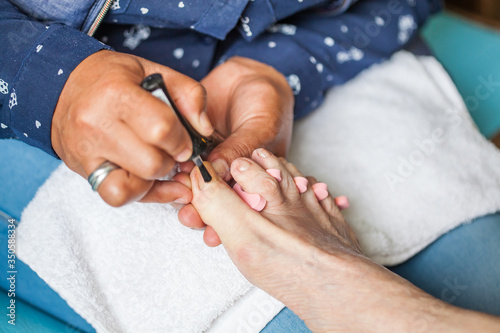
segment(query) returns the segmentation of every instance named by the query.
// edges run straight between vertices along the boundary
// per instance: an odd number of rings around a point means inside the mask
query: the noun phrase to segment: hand
[[[207,91],[207,111],[214,127],[226,136],[226,140],[213,151],[208,158],[219,175],[227,182],[231,177],[229,167],[234,159],[243,156],[250,156],[253,150],[259,147],[265,147],[280,156],[285,156],[290,144],[292,131],[294,98],[292,91],[283,75],[271,67],[251,59],[239,57],[234,57],[217,67],[206,77],[201,82]],[[201,228],[205,225],[192,205],[186,205],[179,211],[179,220],[188,227]],[[219,238],[210,226],[205,230],[204,239],[208,246],[216,246],[220,244]]]
[[[185,161],[191,156],[192,144],[188,134],[172,111],[162,102],[140,87],[142,80],[147,76],[154,73],[161,73],[172,97],[179,108],[194,128],[204,135],[210,135],[213,130],[206,112],[206,93],[202,85],[186,76],[168,68],[135,56],[109,51],[100,51],[86,58],[71,74],[61,94],[53,116],[51,139],[54,150],[69,167],[86,179],[105,159],[115,163],[123,169],[111,172],[99,188],[99,194],[111,206],[120,206],[134,200],[164,202],[176,201],[187,204],[191,199],[190,182],[187,174],[179,174],[174,178],[178,181],[166,182],[154,181],[170,172],[176,161]]]
[[[215,178],[211,183],[204,183],[198,169],[193,170],[191,176],[193,191],[193,204],[205,222],[217,232],[233,262],[248,280],[281,301],[298,315],[313,332],[499,332],[500,320],[491,316],[456,308],[432,297],[397,275],[371,261],[363,255],[355,236],[335,205],[333,197],[329,194],[325,199],[318,201],[311,187],[317,180],[308,177],[309,183],[306,191],[300,194],[292,177],[303,176],[292,164],[277,158],[265,150],[260,149],[252,154],[252,159],[239,158],[232,163],[231,174],[246,192],[259,194],[267,200],[266,208],[260,213],[249,208],[215,172],[207,162],[207,168]],[[264,170],[280,169],[282,180],[278,182]]]

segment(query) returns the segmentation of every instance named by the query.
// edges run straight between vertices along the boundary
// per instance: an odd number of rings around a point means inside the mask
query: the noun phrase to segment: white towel
[[[290,158],[302,170],[329,184],[332,193],[349,195],[352,206],[346,212],[347,219],[356,231],[367,254],[382,264],[395,264],[406,260],[445,232],[465,221],[500,209],[500,153],[477,132],[458,93],[442,67],[431,57],[418,58],[406,52],[401,52],[387,62],[369,69],[347,84],[329,92],[323,107],[296,124]],[[52,174],[23,213],[18,230],[18,256],[35,271],[81,315],[100,332],[197,332],[209,329],[221,332],[257,332],[282,308],[282,304],[250,285],[233,266],[222,247],[212,249],[203,245],[201,233],[182,227],[177,220],[175,211],[167,205],[151,204],[134,204],[118,209],[112,208],[103,203],[82,178],[62,166]]]
[[[344,194],[350,198],[351,208],[345,211],[345,217],[353,227],[366,254],[380,264],[395,265],[408,259],[443,234],[462,223],[483,215],[500,211],[500,152],[494,145],[481,136],[471,118],[462,99],[445,70],[433,57],[418,57],[403,51],[395,55],[390,62],[372,68],[344,86],[337,88],[327,96],[323,106],[295,126],[290,158],[305,174],[312,175],[327,183],[334,194]]]

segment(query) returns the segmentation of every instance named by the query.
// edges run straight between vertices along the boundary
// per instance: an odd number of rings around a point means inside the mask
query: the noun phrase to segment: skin
[[[132,201],[188,204],[192,198],[190,178],[187,172],[192,171],[192,162],[180,165],[183,172],[174,177],[173,181],[157,181],[172,169],[176,162],[185,162],[192,154],[192,145],[187,133],[169,107],[138,86],[147,75],[161,73],[175,103],[186,118],[200,134],[207,136],[212,133],[214,126],[227,137],[226,141],[211,153],[209,159],[226,180],[230,179],[229,166],[236,157],[248,156],[260,145],[284,156],[290,141],[293,110],[293,95],[284,77],[271,67],[250,59],[234,57],[214,69],[201,83],[169,68],[132,55],[104,50],[91,55],[79,64],[71,74],[62,91],[52,119],[51,138],[54,150],[70,169],[86,178],[106,159],[119,165],[122,169],[113,171],[102,183],[98,191],[103,200],[113,206],[121,206]],[[205,226],[196,211],[191,205],[186,205],[179,214],[180,221],[189,226],[198,227]],[[207,231],[215,245],[219,241],[216,235],[209,227]]]
[[[256,148],[263,147],[271,150],[279,156],[285,156],[290,144],[292,131],[294,99],[293,94],[284,76],[269,66],[247,58],[234,57],[217,67],[206,77],[201,82],[207,92],[207,112],[214,125],[226,138],[208,157],[208,161],[212,162],[217,173],[227,182],[232,178],[228,168],[236,157],[249,157]],[[216,246],[220,244],[220,240],[216,232],[211,227],[206,225],[192,205],[188,203],[179,212],[179,219],[183,225],[193,228],[205,228],[204,237],[205,243],[210,246]],[[188,166],[184,171],[192,171]]]
[[[397,275],[369,260],[362,252],[354,234],[343,218],[331,195],[319,203],[310,187],[317,181],[309,177],[308,190],[300,195],[293,181],[293,177],[302,176],[294,166],[263,149],[259,149],[252,154],[252,158],[238,158],[231,165],[231,174],[246,192],[260,194],[268,201],[265,209],[259,213],[249,208],[221,178],[215,176],[212,182],[204,184],[198,169],[193,169],[191,176],[193,195],[193,204],[205,222],[217,232],[233,262],[248,280],[281,301],[296,313],[313,332],[498,332],[500,328],[500,319],[489,315],[457,308],[432,297]],[[281,170],[282,181],[278,182],[264,170],[276,167]],[[207,163],[207,167],[213,176],[215,170]]]

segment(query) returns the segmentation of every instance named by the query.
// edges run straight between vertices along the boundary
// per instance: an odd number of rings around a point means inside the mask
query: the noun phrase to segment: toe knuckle
[[[269,194],[271,195],[275,195],[279,194],[279,187],[277,182],[275,179],[266,177],[262,180],[262,184],[261,185],[264,192]]]

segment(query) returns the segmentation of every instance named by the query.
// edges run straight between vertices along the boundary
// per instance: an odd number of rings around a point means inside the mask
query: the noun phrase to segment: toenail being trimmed
[[[328,189],[327,184],[323,183],[317,183],[311,186],[319,202],[320,201],[321,201],[328,197]]]
[[[294,177],[294,181],[299,191],[299,193],[303,193],[307,190],[308,180],[304,177]]]

